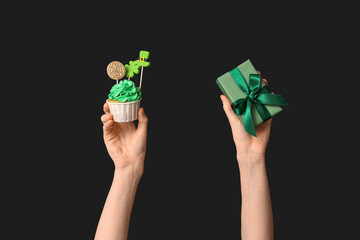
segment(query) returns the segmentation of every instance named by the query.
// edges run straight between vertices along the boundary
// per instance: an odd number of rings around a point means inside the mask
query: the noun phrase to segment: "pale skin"
[[[147,124],[148,120],[142,107],[138,112],[138,127],[136,128],[133,122],[127,123],[117,123],[113,121],[113,117],[110,113],[106,102],[103,107],[105,113],[101,118],[103,126],[104,141],[109,154],[113,161],[115,167],[113,181],[100,218],[95,236],[95,240],[123,240],[127,239],[130,217],[137,187],[144,170],[144,162],[146,150]],[[271,119],[256,128],[257,137],[253,137],[245,131],[243,126],[238,117],[233,110],[229,101],[223,94],[220,97],[223,103],[223,108],[229,121],[232,131],[233,137],[237,152],[237,159],[240,172],[241,191],[242,195],[241,226],[241,236],[243,240],[273,240],[273,219],[269,188],[265,165],[265,153],[270,134]],[[263,80],[267,85],[267,80]]]
[[[115,166],[113,181],[104,206],[98,225],[95,237],[95,240],[123,240],[127,239],[130,217],[133,204],[138,184],[143,173],[146,150],[147,126],[148,120],[142,107],[138,111],[138,127],[136,128],[133,122],[121,123],[114,122],[107,103],[105,103],[103,108],[105,113],[101,118],[103,125],[103,137],[108,152],[114,163],[114,168]]]
[[[242,197],[241,216],[241,236],[243,240],[273,240],[273,217],[269,188],[265,164],[265,153],[270,134],[271,123],[271,119],[260,125],[256,129],[257,137],[254,137],[246,132],[243,125],[232,108],[230,102],[225,95],[220,96],[223,103],[223,108],[231,126],[232,133],[237,152],[237,159],[240,172],[241,193]],[[267,85],[267,82],[264,78],[263,80]]]

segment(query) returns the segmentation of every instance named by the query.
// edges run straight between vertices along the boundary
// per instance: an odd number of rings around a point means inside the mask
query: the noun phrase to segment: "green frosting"
[[[134,82],[130,80],[123,80],[116,84],[111,88],[110,93],[107,97],[112,100],[116,100],[119,102],[131,102],[139,100],[141,97],[141,92],[139,87],[136,87]]]

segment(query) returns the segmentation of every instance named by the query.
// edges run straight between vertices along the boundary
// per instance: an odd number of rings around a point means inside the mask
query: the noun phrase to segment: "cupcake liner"
[[[117,103],[111,102],[107,100],[106,102],[108,103],[110,110],[110,112],[113,116],[115,122],[129,122],[137,120],[137,113],[140,106],[140,104],[141,98],[140,100],[133,102]]]

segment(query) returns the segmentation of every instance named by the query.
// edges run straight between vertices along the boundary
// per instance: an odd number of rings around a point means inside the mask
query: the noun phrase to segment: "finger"
[[[257,71],[260,76],[261,74],[261,72],[259,70]]]
[[[101,121],[103,122],[104,125],[107,121],[112,120],[113,120],[113,118],[112,114],[108,113],[105,114],[104,113],[101,117]]]
[[[103,114],[101,117],[101,120],[103,124],[105,124],[107,120],[107,114]]]
[[[268,86],[268,81],[267,80],[263,78],[264,79],[262,79],[267,86]],[[261,72],[259,71],[257,71],[260,76],[261,74]]]
[[[263,78],[262,80],[268,87],[268,81],[267,80]],[[273,94],[274,94],[274,92],[270,92]]]
[[[103,129],[105,134],[106,134],[110,133],[114,122],[111,118],[111,120],[108,120],[105,124],[104,122]]]
[[[220,97],[222,101],[223,105],[223,108],[226,115],[230,123],[231,124],[238,120],[238,116],[235,113],[231,106],[231,104],[227,97],[225,95],[221,95]]]
[[[106,113],[110,113],[110,111],[108,103],[105,103],[103,106],[103,111]]]
[[[145,134],[147,133],[148,118],[147,117],[145,114],[144,110],[141,106],[141,108],[139,108],[138,113],[138,131],[139,131]]]
[[[268,87],[268,81],[267,80],[263,78],[262,80]]]

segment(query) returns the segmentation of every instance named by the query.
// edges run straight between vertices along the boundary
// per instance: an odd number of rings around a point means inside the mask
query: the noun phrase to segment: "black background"
[[[241,203],[239,175],[230,128],[219,97],[221,93],[215,82],[217,77],[249,59],[268,81],[271,89],[285,97],[290,105],[274,118],[266,159],[274,217],[275,239],[317,239],[353,236],[357,223],[348,219],[358,212],[355,195],[357,183],[356,169],[352,166],[358,159],[355,154],[357,140],[350,140],[358,131],[351,104],[355,102],[358,61],[356,39],[356,14],[351,6],[294,2],[286,4],[234,3],[217,2],[195,5],[191,3],[177,2],[139,4],[135,3],[101,6],[88,3],[80,5],[47,4],[21,6],[22,10],[7,19],[6,30],[5,47],[8,54],[3,66],[11,75],[11,85],[3,93],[16,91],[11,105],[7,101],[3,127],[8,144],[4,148],[5,163],[4,176],[8,169],[14,170],[3,182],[6,192],[3,207],[7,210],[8,228],[15,240],[23,233],[41,239],[92,239],[112,180],[113,165],[102,141],[102,106],[113,83],[106,73],[106,65],[115,59],[124,63],[137,58],[140,50],[150,51],[151,67],[144,69],[142,105],[149,119],[148,144],[144,174],[138,188],[130,224],[129,239],[240,239],[240,209]],[[138,84],[139,75],[133,79]]]

